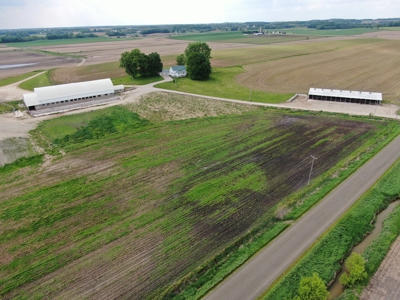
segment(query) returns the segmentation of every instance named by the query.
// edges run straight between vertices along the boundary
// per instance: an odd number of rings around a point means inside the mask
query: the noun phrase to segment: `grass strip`
[[[35,75],[38,73],[43,71],[39,70],[37,71],[35,71],[19,75],[18,76],[8,77],[0,80],[0,87],[2,86],[11,85],[9,84],[15,83],[30,77]]]
[[[363,196],[358,201],[336,224],[329,232],[325,234],[297,264],[274,286],[261,299],[293,299],[296,295],[301,277],[309,276],[315,272],[323,279],[326,284],[332,281],[336,273],[341,267],[340,262],[347,256],[350,249],[364,238],[365,234],[371,230],[375,214],[385,208],[388,204],[399,196],[400,190],[400,160],[398,160],[394,166]]]
[[[43,161],[43,155],[41,154],[29,157],[23,157],[16,160],[12,163],[8,164],[3,165],[5,166],[0,167],[0,174],[3,174],[10,173],[15,170],[25,167],[30,166],[36,166],[42,163]]]
[[[33,88],[49,86],[53,85],[50,80],[49,73],[51,71],[46,71],[46,72],[40,75],[26,81],[22,82],[19,86],[21,88],[28,91],[32,91],[35,89]]]
[[[284,94],[270,93],[261,91],[253,90],[239,84],[235,81],[235,77],[245,70],[241,67],[229,67],[227,68],[214,68],[210,77],[209,80],[203,81],[198,81],[187,78],[179,78],[174,82],[167,82],[158,84],[154,87],[202,95],[218,97],[264,103],[283,103],[293,96],[292,94]]]

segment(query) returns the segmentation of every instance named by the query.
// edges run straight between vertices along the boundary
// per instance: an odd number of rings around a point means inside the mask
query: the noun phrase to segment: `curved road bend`
[[[400,158],[400,135],[337,187],[320,202],[280,235],[270,244],[228,277],[204,298],[208,300],[238,300],[255,299],[283,272],[331,225],[378,180],[380,176]]]

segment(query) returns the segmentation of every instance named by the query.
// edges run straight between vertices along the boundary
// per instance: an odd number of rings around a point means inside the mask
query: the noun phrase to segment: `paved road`
[[[362,195],[376,182],[379,178],[400,156],[400,136],[399,136],[376,155],[345,181],[335,189],[317,205],[285,231],[267,247],[241,267],[204,298],[208,300],[222,300],[226,299],[233,300],[238,300],[255,299],[313,243],[318,236],[319,236],[336,220]]]

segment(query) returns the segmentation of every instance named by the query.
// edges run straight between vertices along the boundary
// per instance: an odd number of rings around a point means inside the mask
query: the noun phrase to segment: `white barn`
[[[91,81],[74,83],[51,86],[45,87],[35,88],[33,93],[23,94],[23,100],[25,105],[29,111],[32,111],[60,106],[64,106],[72,104],[77,104],[83,102],[93,101],[107,99],[115,96],[115,93],[123,91],[125,87],[122,85],[114,86],[109,78]]]
[[[187,75],[186,67],[184,66],[171,66],[169,70],[169,76],[174,77],[186,77]]]
[[[339,102],[354,103],[365,104],[380,105],[382,101],[382,93],[368,92],[355,91],[341,90],[323,89],[319,88],[310,88],[308,95],[309,99],[315,100],[328,101]]]

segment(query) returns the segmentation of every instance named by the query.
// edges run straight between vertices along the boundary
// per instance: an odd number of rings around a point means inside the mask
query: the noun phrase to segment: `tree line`
[[[186,70],[189,78],[196,80],[207,80],[212,72],[210,60],[211,58],[211,49],[207,43],[201,42],[195,42],[193,43],[189,43],[183,54],[178,55],[176,59],[177,65],[186,65]],[[162,71],[163,67],[160,56],[156,51],[147,55],[136,48],[130,51],[126,51],[122,53],[119,61],[120,63],[120,67],[125,69],[126,73],[134,78],[140,75],[140,76],[144,77],[157,76]]]

